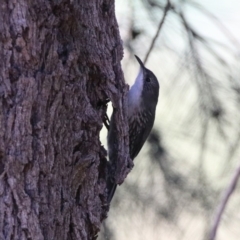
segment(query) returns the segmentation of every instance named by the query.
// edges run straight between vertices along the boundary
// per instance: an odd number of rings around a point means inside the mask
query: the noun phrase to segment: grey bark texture
[[[129,170],[128,141],[128,130],[126,124],[126,96],[127,88],[124,82],[120,61],[124,55],[114,10],[114,0],[57,0],[53,1],[41,0],[1,0],[0,9],[0,166],[0,239],[26,239],[30,240],[53,239],[95,239],[101,223],[107,214],[108,208],[106,204],[106,186],[109,175],[116,183],[121,183]],[[117,142],[115,158],[110,168],[106,158],[106,151],[99,140],[99,136],[106,108],[105,104],[107,97],[112,101],[114,108],[114,114],[117,127],[116,134]]]

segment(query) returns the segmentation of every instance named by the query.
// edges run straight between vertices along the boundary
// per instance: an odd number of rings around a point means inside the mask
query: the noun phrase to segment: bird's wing
[[[148,120],[148,122],[145,118],[145,122],[143,121],[141,117],[137,119],[139,120],[134,120],[129,122],[129,146],[130,156],[132,160],[137,156],[144,144],[151,130],[153,125],[154,119]]]

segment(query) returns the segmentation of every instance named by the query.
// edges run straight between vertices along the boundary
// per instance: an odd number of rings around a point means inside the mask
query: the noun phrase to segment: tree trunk
[[[125,109],[127,88],[124,83],[120,62],[123,55],[122,46],[114,11],[114,1],[108,0],[88,0],[76,1],[64,0],[52,1],[2,0],[0,7],[0,42],[1,46],[0,79],[0,239],[32,239],[36,240],[45,239],[94,239],[100,227],[101,222],[106,216],[108,209],[106,202],[106,182],[109,175],[118,183],[122,182],[128,171],[126,167],[128,163],[128,146]],[[103,118],[106,111],[105,102],[108,97],[113,102],[115,118],[118,123],[118,127],[116,135],[118,139],[117,154],[109,174],[107,165],[106,152],[99,139],[99,133],[102,127]]]

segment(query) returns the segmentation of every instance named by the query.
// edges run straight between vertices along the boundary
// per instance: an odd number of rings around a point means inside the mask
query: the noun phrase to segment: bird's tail
[[[117,186],[117,184],[112,182],[110,182],[108,186],[108,197],[107,200],[109,205],[110,203],[111,202],[116,190]]]

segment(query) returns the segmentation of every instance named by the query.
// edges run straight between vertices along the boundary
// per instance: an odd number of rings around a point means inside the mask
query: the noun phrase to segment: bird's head
[[[155,108],[157,104],[159,93],[159,83],[156,77],[153,73],[153,72],[146,68],[142,62],[139,57],[135,56],[140,65],[140,70],[138,75],[134,83],[129,92],[129,96],[128,101],[129,99],[129,105],[132,110],[138,109],[138,108],[143,106],[156,109]]]

